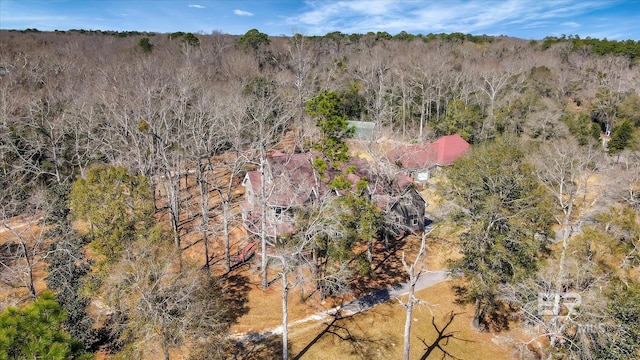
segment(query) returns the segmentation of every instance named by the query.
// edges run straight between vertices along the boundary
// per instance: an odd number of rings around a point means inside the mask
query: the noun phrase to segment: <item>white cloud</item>
[[[530,22],[522,26],[521,27],[521,28],[526,29],[532,29],[548,27],[550,24],[549,22],[541,21],[537,22]]]
[[[395,12],[396,10],[401,9],[394,2],[386,1],[350,1],[346,2],[339,2],[340,6],[348,10],[351,10],[355,12],[359,12],[366,15],[388,15]]]
[[[579,23],[575,22],[565,22],[561,24],[560,25],[568,27],[579,27],[580,25]]]
[[[585,0],[578,2],[571,0],[557,0],[552,2],[535,0],[508,0],[492,2],[472,0],[424,1],[391,0],[365,1],[360,0],[348,1],[318,1],[310,0],[305,3],[310,7],[308,11],[287,19],[288,24],[301,27],[316,34],[322,34],[339,29],[342,33],[364,33],[368,31],[386,31],[394,33],[404,30],[411,32],[450,32],[483,33],[489,31],[503,31],[512,28],[534,28],[549,24],[564,22],[573,27],[573,17],[604,7],[601,1]]]
[[[233,12],[235,15],[242,16],[254,16],[254,14],[250,12],[242,10],[236,9],[237,10],[233,10]]]
[[[201,5],[195,4],[190,4],[192,5],[188,5],[188,7],[193,8],[203,9],[206,7]]]

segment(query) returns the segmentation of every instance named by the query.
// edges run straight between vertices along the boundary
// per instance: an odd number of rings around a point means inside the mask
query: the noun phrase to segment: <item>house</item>
[[[418,232],[423,230],[425,218],[425,209],[429,204],[420,193],[412,178],[402,173],[396,173],[391,176],[385,176],[372,170],[367,160],[361,159],[354,159],[342,166],[341,173],[349,173],[345,177],[353,186],[349,191],[363,195],[369,196],[372,201],[384,214],[388,225],[394,228],[395,233],[411,231]],[[367,187],[360,192],[355,185],[361,179],[367,179]],[[340,196],[342,192],[335,192]],[[349,168],[353,169],[351,171],[345,170]]]
[[[389,181],[377,181],[371,172],[367,160],[357,159],[343,165],[340,173],[351,184],[351,188],[343,190],[333,189],[328,185],[337,175],[326,173],[324,177],[320,177],[313,167],[313,154],[290,154],[276,153],[268,158],[263,170],[249,171],[241,183],[245,188],[245,201],[241,204],[243,224],[249,233],[260,237],[263,231],[262,215],[264,210],[264,230],[268,238],[273,239],[278,236],[286,234],[294,230],[295,212],[306,206],[310,206],[320,196],[342,196],[349,191],[369,196],[377,207],[379,207],[394,226],[394,231],[401,228],[404,233],[407,229],[417,231],[423,230],[426,201],[417,190],[411,179],[405,175],[398,176],[389,185]],[[364,189],[359,189],[359,181],[366,179],[368,186]]]
[[[241,183],[245,188],[245,202],[241,204],[243,224],[248,231],[255,235],[262,235],[262,211],[265,210],[265,228],[267,236],[271,238],[284,234],[293,230],[293,224],[296,208],[304,205],[320,195],[320,190],[324,191],[325,187],[318,179],[312,165],[312,157],[308,154],[289,154],[277,153],[268,157],[263,170],[249,171]]]
[[[428,181],[432,168],[452,165],[454,161],[466,153],[470,149],[470,144],[457,134],[442,137],[432,143],[426,144],[405,145],[399,146],[388,152],[384,157],[389,162],[395,164],[403,169],[408,175],[413,177],[420,181]]]
[[[375,194],[371,197],[377,207],[381,209],[386,216],[387,230],[385,233],[391,233],[395,234],[411,232],[419,232],[423,230],[427,220],[425,216],[425,210],[428,205],[427,201],[412,183],[405,186],[403,190],[397,195],[387,194]]]

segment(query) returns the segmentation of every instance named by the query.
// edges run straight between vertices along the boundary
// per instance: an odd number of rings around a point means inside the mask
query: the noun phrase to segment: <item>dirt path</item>
[[[409,283],[404,282],[392,286],[388,288],[374,291],[350,302],[342,306],[327,311],[328,314],[334,314],[339,311],[341,316],[345,317],[354,315],[401,296],[408,294],[409,290]],[[427,271],[421,275],[416,284],[415,291],[421,290],[447,280],[448,276],[448,271],[441,270],[439,271]]]
[[[8,232],[30,225],[36,221],[37,221],[37,219],[35,220],[27,221],[13,220],[8,222],[6,227],[4,224],[0,223],[0,233]]]
[[[302,319],[288,323],[289,328],[301,324],[313,321],[319,321],[333,317],[348,317],[368,310],[374,307],[399,297],[405,295],[409,292],[409,283],[403,282],[384,289],[376,290],[343,305],[311,315]],[[445,270],[439,270],[435,271],[426,271],[421,275],[416,284],[415,291],[421,290],[440,283],[449,279],[449,272]],[[283,328],[280,326],[261,332],[252,332],[233,334],[232,338],[239,341],[244,344],[263,340],[273,336],[282,334]]]

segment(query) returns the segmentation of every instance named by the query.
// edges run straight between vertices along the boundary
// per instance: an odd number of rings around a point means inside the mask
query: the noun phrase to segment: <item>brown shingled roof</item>
[[[265,188],[267,192],[267,202],[273,206],[288,207],[301,205],[308,200],[318,183],[312,165],[309,155],[305,154],[285,154],[279,153],[267,158],[268,170],[271,175],[266,178],[267,182]],[[261,191],[261,175],[259,171],[252,171],[247,173],[248,179],[251,183],[253,189],[258,193]]]

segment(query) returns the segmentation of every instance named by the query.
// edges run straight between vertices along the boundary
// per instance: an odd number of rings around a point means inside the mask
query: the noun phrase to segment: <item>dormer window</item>
[[[274,210],[275,217],[275,221],[278,222],[282,222],[283,220],[283,216],[285,211],[283,208],[277,207]]]

